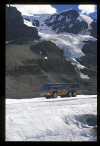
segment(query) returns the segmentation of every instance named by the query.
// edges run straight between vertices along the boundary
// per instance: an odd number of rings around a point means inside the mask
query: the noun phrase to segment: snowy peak
[[[30,25],[32,22],[32,25],[38,27],[43,25],[45,20],[51,16],[53,14],[35,14],[32,16],[27,16],[25,15],[21,16],[25,19],[24,20],[26,19],[29,23],[30,21]]]
[[[52,30],[53,30],[57,33],[65,32],[77,34],[86,34],[90,35],[91,33],[91,31],[92,27],[90,26],[93,21],[93,19],[91,17],[79,14],[76,10],[70,9],[71,10],[64,11],[60,13],[52,15],[50,18],[45,21],[46,25],[48,26],[52,26]]]
[[[53,20],[56,20],[56,23],[60,21],[63,22],[61,21],[65,22],[65,23],[70,21],[71,20],[76,19],[79,15],[77,11],[70,9],[71,10],[67,10],[57,14],[52,15],[49,19],[51,19],[51,23]]]
[[[83,15],[79,13],[75,10],[72,9],[66,10],[59,13],[51,14],[42,14],[36,15],[36,14],[32,16],[25,16],[24,14],[23,18],[26,19],[24,18],[29,18],[30,24],[31,27],[31,22],[33,26],[37,27],[41,27],[42,31],[44,29],[44,25],[46,28],[47,26],[51,28],[52,30],[53,31],[58,34],[59,33],[65,32],[66,33],[80,34],[84,35],[82,34],[90,35],[96,38],[97,38],[97,21],[96,21],[90,17],[85,15]],[[95,32],[94,30],[95,28]]]
[[[52,29],[57,33],[66,32],[64,28],[66,27],[71,28],[73,24],[73,21],[78,18],[79,14],[77,11],[70,9],[71,10],[67,10],[57,14],[52,15],[50,18],[45,21],[46,25],[48,26],[52,26]]]

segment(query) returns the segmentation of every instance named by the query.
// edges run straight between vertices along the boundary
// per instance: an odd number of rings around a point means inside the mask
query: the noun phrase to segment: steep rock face
[[[82,49],[83,53],[84,51],[85,56],[83,56],[76,60],[81,63],[79,64],[81,64],[86,67],[87,68],[85,68],[80,71],[84,74],[86,74],[90,77],[94,77],[96,80],[97,76],[97,41],[94,42],[90,41],[86,41]]]
[[[79,14],[76,10],[67,10],[69,11],[62,12],[59,14],[55,14],[50,17],[50,18],[45,21],[46,25],[48,26],[52,26],[52,29],[58,33],[65,32],[77,34],[83,30],[89,29],[88,28],[88,24],[84,21],[83,20],[81,21],[78,20]]]
[[[59,58],[64,58],[64,57],[61,53],[59,48],[53,43],[50,41],[42,41],[42,42],[35,45],[31,46],[30,50],[31,48],[31,52],[32,51],[39,55],[41,55],[45,57],[45,56],[49,58],[47,59],[55,58],[59,59],[57,58],[61,59]],[[52,56],[51,54],[52,52]]]
[[[33,24],[32,22],[33,26],[39,27],[40,23],[39,25],[39,21],[34,19]]]
[[[94,21],[90,24],[92,28],[90,31],[90,35],[96,38],[97,38],[97,20],[92,20]]]
[[[6,5],[6,41],[10,41],[13,40],[27,37],[35,39],[39,39],[40,37],[38,36],[38,32],[36,28],[26,26],[23,22],[23,19],[20,12],[14,7],[7,7]]]
[[[85,43],[82,49],[82,52],[86,54],[92,54],[97,55],[97,41],[93,42],[94,41],[84,41]]]
[[[49,26],[51,26],[55,24],[61,23],[62,25],[66,23],[67,22],[71,21],[72,23],[76,18],[77,20],[77,18],[79,15],[77,11],[73,10],[68,10],[70,11],[67,11],[57,14],[52,15],[50,18],[45,21],[45,23]]]
[[[44,57],[44,59],[40,59],[42,60],[38,61],[38,64],[41,68],[42,69],[46,71],[47,72],[52,71],[56,73],[59,73],[57,72],[62,73],[73,74],[77,74],[74,67],[71,63],[72,62],[67,61],[63,55],[58,47],[53,43],[49,41],[44,41],[36,45],[31,46],[30,50],[31,48],[31,52],[32,51],[40,56]],[[45,58],[46,56],[46,60]]]

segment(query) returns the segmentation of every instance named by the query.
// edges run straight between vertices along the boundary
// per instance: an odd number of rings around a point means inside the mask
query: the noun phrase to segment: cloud
[[[29,15],[30,16],[34,14],[50,14],[57,13],[57,9],[56,9],[50,5],[22,5],[18,4],[20,5],[9,5],[15,7],[16,7],[18,11],[19,11],[23,14],[21,15]]]
[[[96,10],[96,5],[80,5],[79,4],[78,9],[81,10],[81,14],[85,14],[84,13],[88,15],[91,13],[94,13]]]

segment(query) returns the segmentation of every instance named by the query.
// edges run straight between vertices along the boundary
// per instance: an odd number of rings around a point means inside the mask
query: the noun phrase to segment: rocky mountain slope
[[[42,15],[41,19],[36,21],[31,17],[22,18],[21,13],[16,10],[16,8],[11,7],[7,7],[6,20],[6,41],[17,40],[6,45],[6,94],[31,93],[39,93],[42,84],[47,83],[54,83],[73,82],[77,82],[81,85],[82,94],[97,94],[97,43],[96,39],[89,35],[74,34],[76,29],[75,24],[76,19],[78,18],[77,26],[82,23],[81,31],[83,28],[83,24],[87,25],[86,26],[87,32],[91,31],[90,23],[83,22],[82,17],[76,12],[72,10],[60,13],[61,14],[56,14],[56,21],[53,15],[47,14],[49,15]],[[71,32],[67,29],[68,23],[69,22],[73,22],[74,27],[71,31],[73,30],[73,34],[67,32]],[[66,29],[61,30],[60,34],[58,22],[61,22],[62,27],[63,23]],[[10,17],[12,11],[15,11],[12,16]],[[91,23],[95,20],[90,19]],[[58,28],[53,29],[56,25]],[[36,29],[34,26],[32,25],[36,25]],[[48,21],[46,20],[49,16]],[[73,16],[75,12],[75,17]],[[31,27],[29,27],[30,25],[31,23]],[[90,31],[89,29],[90,26]]]
[[[91,75],[89,79],[83,79],[80,77],[75,69],[75,66],[72,65],[70,61],[68,61],[64,58],[62,53],[58,47],[54,44],[51,42],[47,42],[45,41],[38,44],[32,44],[22,45],[10,44],[6,45],[6,93],[9,94],[31,93],[34,93],[32,94],[39,93],[42,84],[49,83],[54,83],[73,82],[77,82],[80,84],[81,88],[83,94],[96,94],[96,80],[95,76]]]
[[[30,39],[31,37],[34,41],[34,39],[39,39],[40,37],[38,36],[38,32],[36,28],[32,27],[30,27],[26,26],[23,22],[23,19],[21,15],[21,11],[20,13],[15,7],[7,7],[6,5],[6,41],[13,41],[17,40],[15,41],[20,41],[20,39],[26,39],[24,38]]]

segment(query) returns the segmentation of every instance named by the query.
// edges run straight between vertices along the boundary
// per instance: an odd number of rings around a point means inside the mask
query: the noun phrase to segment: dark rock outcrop
[[[34,19],[33,24],[32,22],[33,26],[39,27],[40,23],[39,25],[39,21]]]
[[[89,25],[91,25],[90,34],[92,36],[96,38],[97,38],[97,20],[93,20],[93,22]]]
[[[40,68],[46,71],[47,72],[54,71],[52,72],[59,73],[57,72],[61,73],[70,74],[74,73],[72,74],[77,74],[75,70],[75,68],[71,63],[70,61],[67,61],[63,55],[58,47],[53,43],[49,41],[44,41],[36,45],[31,46],[30,50],[31,48],[31,52],[32,51],[37,54],[41,56],[42,57],[47,57],[47,59],[38,59],[40,60],[36,63],[40,66]]]
[[[23,19],[21,15],[21,11],[20,13],[15,7],[10,7],[12,6],[8,7],[6,5],[6,41],[17,40],[19,39],[19,41],[21,37],[21,39],[23,38],[27,38],[25,37],[29,38],[33,38],[33,40],[35,39],[39,39],[40,37],[38,36],[38,32],[36,28],[32,27],[30,27],[26,26],[23,22]]]
[[[82,52],[85,54],[90,54],[97,55],[97,41],[93,42],[94,41],[84,41],[85,44],[84,45],[82,49]]]
[[[97,79],[97,41],[94,42],[90,41],[86,41],[82,49],[83,53],[84,51],[85,56],[83,56],[76,60],[81,64],[87,68],[81,69],[81,71],[84,75],[85,74],[86,74],[91,78]]]

